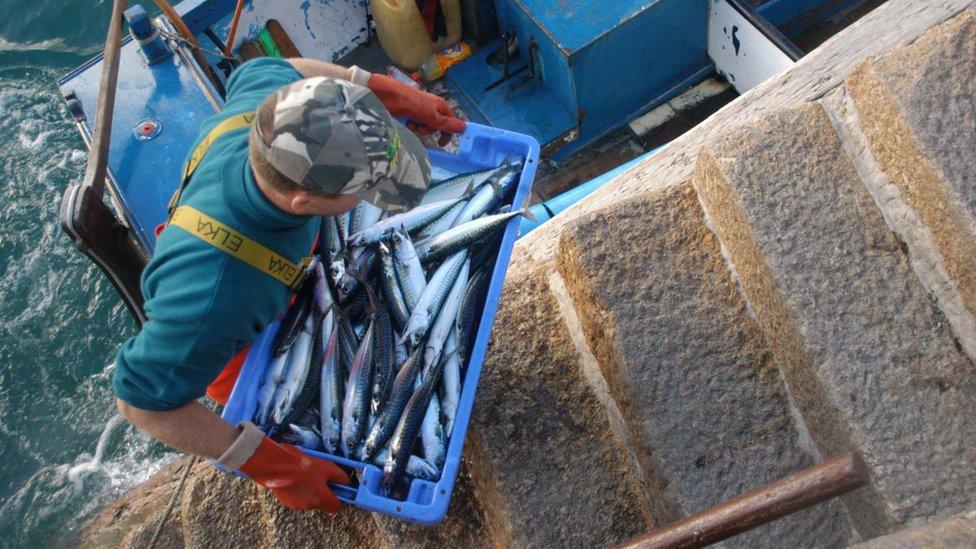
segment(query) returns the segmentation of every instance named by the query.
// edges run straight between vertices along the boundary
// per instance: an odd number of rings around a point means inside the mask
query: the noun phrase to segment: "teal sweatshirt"
[[[287,308],[291,293],[284,285],[268,275],[207,244],[178,227],[169,226],[161,233],[153,256],[140,279],[148,320],[138,334],[125,342],[117,355],[113,384],[117,397],[138,408],[157,411],[175,409],[199,398],[231,358],[254,339]],[[226,133],[212,145],[192,177],[179,203],[192,206],[295,262],[308,255],[318,232],[318,218],[301,217],[284,212],[271,203],[257,187],[248,159],[248,127]],[[229,115],[255,110],[264,99],[278,88],[303,77],[285,60],[262,58],[243,63],[229,78],[225,108],[202,125],[198,140]]]

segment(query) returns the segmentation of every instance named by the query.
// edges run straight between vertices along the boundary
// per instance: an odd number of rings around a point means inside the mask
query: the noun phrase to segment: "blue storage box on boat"
[[[486,301],[483,307],[471,357],[465,371],[455,424],[448,443],[447,454],[440,479],[436,482],[414,479],[404,500],[394,499],[385,494],[381,482],[382,470],[376,466],[312,450],[304,450],[309,455],[328,460],[358,471],[359,486],[333,486],[336,493],[343,502],[365,509],[424,524],[434,524],[442,520],[446,514],[460,464],[463,445],[492,328],[520,220],[514,217],[507,225],[500,245]],[[455,173],[470,172],[499,165],[508,157],[516,156],[525,158],[524,168],[511,202],[517,206],[527,201],[537,168],[540,144],[532,137],[491,127],[470,123],[461,138],[457,155],[434,150],[428,151],[434,169]],[[252,419],[255,414],[259,384],[270,360],[271,350],[278,328],[277,322],[269,326],[250,350],[222,417],[232,424]]]

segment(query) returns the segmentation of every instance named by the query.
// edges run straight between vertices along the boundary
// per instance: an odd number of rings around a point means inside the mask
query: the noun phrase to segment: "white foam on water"
[[[95,511],[149,477],[177,456],[134,429],[115,413],[111,384],[112,360],[120,342],[133,330],[125,309],[102,274],[74,251],[70,240],[62,234],[57,221],[60,196],[69,181],[81,178],[87,156],[83,144],[66,114],[55,83],[59,69],[29,68],[0,68],[0,169],[4,177],[0,195],[0,479],[0,546],[60,546],[68,543]],[[62,47],[57,42],[16,44],[0,39],[0,52]]]
[[[143,482],[179,455],[175,452],[160,452],[157,443],[127,424],[119,414],[113,413],[106,422],[91,452],[82,452],[71,462],[43,466],[0,506],[0,530],[10,526],[9,521],[16,520],[24,530],[50,530],[50,522],[58,522],[62,531],[57,534],[67,539],[83,526],[90,516],[103,506],[130,489]]]
[[[20,42],[12,41],[0,36],[0,52],[25,52],[40,51],[58,53],[67,53],[79,55],[92,55],[100,51],[98,46],[81,47],[75,46],[69,46],[62,38],[56,38],[36,41]]]
[[[18,135],[18,139],[22,147],[26,149],[37,149],[41,148],[45,145],[48,138],[57,133],[57,130],[52,129],[50,130],[42,131],[32,135],[25,133],[21,133]]]

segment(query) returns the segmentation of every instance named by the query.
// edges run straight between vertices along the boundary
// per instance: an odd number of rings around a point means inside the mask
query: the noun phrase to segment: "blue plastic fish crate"
[[[446,457],[441,476],[437,482],[413,479],[405,500],[392,499],[385,494],[381,484],[382,470],[375,466],[318,451],[304,450],[307,454],[358,470],[359,486],[333,486],[338,497],[346,503],[395,517],[424,524],[437,524],[446,514],[460,464],[464,441],[491,332],[520,220],[514,217],[507,225],[499,250],[471,357],[465,372],[455,424],[449,440]],[[470,122],[466,131],[460,138],[459,153],[455,155],[433,150],[429,151],[434,168],[455,173],[469,172],[500,165],[507,157],[518,156],[526,160],[512,203],[518,206],[527,200],[536,171],[539,157],[539,143],[532,137]],[[279,326],[277,322],[269,326],[250,350],[222,417],[232,424],[252,419],[255,414],[259,384],[270,361],[271,348]]]

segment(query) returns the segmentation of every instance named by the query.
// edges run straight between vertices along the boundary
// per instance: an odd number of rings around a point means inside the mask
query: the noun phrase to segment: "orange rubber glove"
[[[466,128],[465,122],[457,118],[444,99],[436,95],[414,88],[383,74],[371,74],[367,87],[375,94],[394,117],[408,119],[407,126],[418,135],[430,135],[437,131],[441,132],[439,143],[442,147],[450,141],[452,134],[461,134]]]
[[[309,457],[303,453],[295,446],[277,443],[265,436],[257,449],[249,459],[240,467],[240,471],[246,474],[255,482],[271,490],[279,501],[285,506],[294,509],[320,509],[328,513],[336,513],[342,505],[326,483],[349,484],[349,479],[346,473],[334,463]]]

